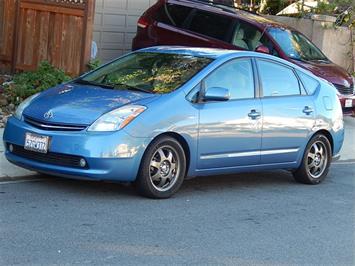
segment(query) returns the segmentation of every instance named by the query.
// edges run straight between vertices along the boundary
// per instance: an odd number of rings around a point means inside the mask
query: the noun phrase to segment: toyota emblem
[[[54,117],[52,116],[54,116],[52,111],[50,110],[44,114],[44,118],[46,119],[50,119]]]

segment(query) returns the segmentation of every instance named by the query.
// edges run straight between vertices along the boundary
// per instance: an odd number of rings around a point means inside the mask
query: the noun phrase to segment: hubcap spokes
[[[158,149],[154,154],[151,160],[149,172],[151,181],[153,185],[157,190],[164,191],[168,190],[175,184],[178,173],[178,166],[177,153],[171,146],[165,146]]]
[[[313,144],[309,150],[307,158],[307,169],[309,174],[314,178],[318,178],[322,175],[326,168],[328,160],[325,145],[321,142],[318,141]]]

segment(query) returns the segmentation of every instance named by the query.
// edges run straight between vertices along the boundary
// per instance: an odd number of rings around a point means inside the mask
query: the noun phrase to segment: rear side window
[[[300,95],[300,89],[298,80],[294,73],[292,69],[282,65],[268,61],[258,60],[257,63],[262,86],[263,90],[263,96],[266,97],[287,96],[296,95]]]
[[[231,18],[204,11],[196,10],[190,22],[188,29],[197,33],[220,40],[224,41],[228,41],[228,36],[230,31],[231,25],[233,20]]]
[[[179,5],[171,4],[166,4],[162,6],[157,15],[156,20],[163,23],[179,27],[182,27],[186,19],[190,13],[192,9],[188,7]]]
[[[297,73],[299,76],[308,94],[310,95],[314,94],[315,90],[318,88],[319,84],[319,82],[315,79],[307,75],[300,71],[297,71]]]

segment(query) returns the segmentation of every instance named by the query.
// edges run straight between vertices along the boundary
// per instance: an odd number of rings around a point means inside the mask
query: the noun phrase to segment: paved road
[[[0,182],[0,265],[51,265],[55,264],[102,265],[106,264],[125,265],[189,264],[204,265],[254,265],[258,264],[273,265],[289,264],[328,265],[355,265],[355,227],[354,204],[355,196],[355,157],[349,152],[345,160],[334,163],[327,179],[320,186],[298,185],[287,171],[279,171],[198,178],[185,182],[180,192],[174,197],[168,200],[149,200],[136,195],[133,187],[117,184],[68,180],[43,176],[37,176],[8,181]],[[348,133],[355,128],[351,121],[347,125]],[[354,145],[354,138],[347,138],[347,145]]]
[[[45,181],[1,184],[0,189],[0,265],[11,265],[90,264],[97,265],[110,264],[123,265],[192,264],[211,265],[300,264],[333,265],[354,265],[354,197],[355,163],[333,165],[328,180],[318,186],[296,184],[289,173],[282,171],[200,178],[185,182],[182,189],[174,198],[167,200],[148,200],[137,196],[133,188],[117,184],[99,183],[45,178]]]

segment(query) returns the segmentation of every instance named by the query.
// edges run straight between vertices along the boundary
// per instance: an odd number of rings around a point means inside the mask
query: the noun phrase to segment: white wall
[[[140,16],[148,7],[156,2],[156,0],[96,0],[96,5],[93,38],[98,46],[98,58],[105,62],[123,54],[131,50],[131,44],[132,40],[135,35],[137,26],[137,21]]]

